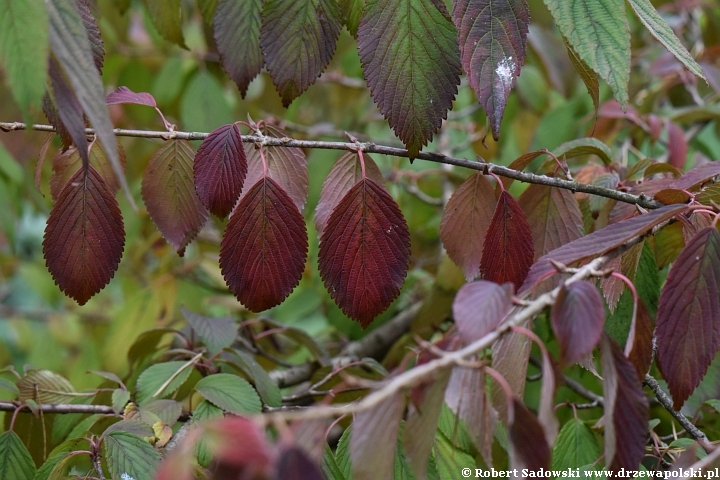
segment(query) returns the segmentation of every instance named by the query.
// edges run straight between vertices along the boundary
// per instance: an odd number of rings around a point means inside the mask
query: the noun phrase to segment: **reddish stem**
[[[364,157],[362,149],[358,149],[357,153],[358,153],[359,160],[361,164],[361,169],[363,181],[366,177],[366,173]]]
[[[265,158],[263,146],[261,144],[259,151],[263,166],[263,177],[267,177],[267,162]]]

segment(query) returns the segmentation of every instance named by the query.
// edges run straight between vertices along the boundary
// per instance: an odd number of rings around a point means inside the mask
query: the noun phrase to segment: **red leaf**
[[[72,147],[64,152],[59,152],[53,157],[52,162],[53,172],[49,182],[50,190],[53,200],[57,200],[60,192],[67,183],[70,178],[81,168],[81,162],[80,157],[75,147]],[[98,143],[94,143],[91,148],[89,157],[90,163],[106,183],[108,187],[114,194],[120,189],[120,184],[108,159],[101,147]],[[120,144],[118,144],[118,155],[121,163],[124,169],[126,163],[126,159],[124,150]]]
[[[151,218],[165,239],[172,245],[179,255],[183,257],[186,246],[193,240],[204,225],[209,215],[207,210],[198,197],[193,183],[192,166],[193,150],[185,140],[171,140],[153,155],[143,175],[141,193]]]
[[[534,249],[531,229],[520,206],[507,191],[503,191],[499,199],[488,231],[485,240],[480,268],[483,279],[499,283],[512,282],[516,290],[521,286],[533,262],[533,253]]]
[[[687,203],[691,198],[689,194],[685,191],[672,188],[667,188],[659,191],[653,195],[654,199],[664,204],[668,204]]]
[[[125,235],[121,213],[113,193],[91,165],[86,175],[80,168],[61,191],[48,219],[43,242],[43,251],[47,267],[56,283],[62,291],[82,305],[105,286],[112,278],[122,257]]]
[[[609,470],[616,471],[622,468],[626,470],[636,470],[644,456],[649,408],[647,399],[644,395],[640,379],[634,366],[624,355],[621,349],[608,335],[604,335],[601,343],[602,347],[603,383],[605,406],[604,424],[605,428],[605,460]]]
[[[674,262],[660,296],[657,323],[658,364],[673,397],[675,410],[679,410],[701,380],[720,345],[720,269],[720,235],[715,228],[708,226],[691,239]]]
[[[465,343],[469,344],[483,337],[497,327],[509,312],[512,306],[512,290],[509,284],[500,285],[492,282],[481,280],[465,284],[458,292],[453,303],[453,315],[461,337]]]
[[[52,90],[52,99],[58,115],[54,116],[54,111],[46,112],[48,119],[58,121],[63,127],[57,131],[66,132],[72,142],[77,147],[83,161],[87,163],[89,159],[87,151],[88,147],[87,136],[85,130],[85,119],[82,107],[76,95],[68,83],[64,75],[60,66],[52,56],[49,62],[49,67],[48,71]],[[70,145],[64,141],[63,147]]]
[[[256,183],[239,202],[225,230],[221,244],[220,267],[227,284],[242,304],[252,311],[259,312],[277,305],[283,301],[300,281],[305,265],[308,247],[307,232],[304,219],[288,195],[276,181],[268,176]]]
[[[536,417],[525,406],[521,401],[513,398],[514,414],[509,428],[510,450],[510,466],[519,470],[526,469],[537,472],[550,467],[550,448],[547,443],[543,428]]]
[[[230,214],[238,199],[242,190],[248,167],[245,151],[239,129],[234,123],[220,127],[210,133],[202,143],[197,152],[193,169],[195,186],[200,199],[210,212],[220,217],[225,217]]]
[[[77,4],[81,19],[86,31],[87,36],[90,43],[91,50],[94,63],[97,68],[98,72],[102,73],[102,69],[104,60],[104,46],[97,23],[91,12],[89,0],[77,0]]]
[[[630,332],[625,350],[626,355],[630,361],[635,367],[639,378],[644,379],[650,368],[653,357],[653,351],[654,323],[643,301],[638,298],[637,312],[635,319],[635,323]]]
[[[549,252],[583,236],[583,226],[582,215],[577,200],[569,190],[536,184],[531,184],[519,198],[519,204],[523,210],[530,225],[534,246],[534,255],[536,259]]]
[[[268,70],[285,107],[308,88],[328,65],[333,55],[341,28],[339,8],[335,0],[266,0],[262,10],[262,27],[260,31],[260,44]]]
[[[607,305],[610,312],[614,313],[616,307],[625,288],[625,282],[612,274],[600,279],[600,286]],[[621,265],[621,256],[618,256],[606,264],[603,268],[607,271],[620,271]]]
[[[275,181],[290,197],[301,212],[307,200],[309,180],[307,163],[307,159],[301,148],[292,148],[265,146],[263,151],[267,164],[267,175]],[[263,164],[260,153],[260,149],[251,144],[245,144],[244,148],[248,166],[248,171],[239,200],[241,201],[246,194],[263,176]],[[272,125],[264,124],[261,128],[264,134],[277,138],[288,137],[287,132]]]
[[[685,139],[683,130],[675,123],[669,120],[666,120],[666,128],[668,136],[668,163],[680,170],[684,169],[685,164],[688,151],[688,145]]]
[[[319,270],[324,283],[331,296],[346,315],[359,322],[365,329],[375,317],[388,308],[399,293],[409,266],[410,250],[410,238],[407,224],[399,208],[390,195],[373,180],[366,178],[352,187],[334,210],[320,239],[319,254]]]
[[[711,162],[701,165],[690,170],[674,181],[671,185],[672,188],[683,190],[688,190],[693,188],[708,181],[714,177],[720,174],[720,161]]]
[[[469,78],[469,83],[486,113],[491,125],[494,139],[498,141],[501,122],[507,100],[525,59],[527,38],[530,18],[528,6],[525,0],[453,0],[453,17],[457,29],[463,67]]]
[[[320,469],[308,456],[301,448],[293,446],[284,449],[280,452],[276,467],[276,478],[284,480],[324,480],[324,477]]]
[[[605,313],[602,299],[595,285],[586,281],[579,281],[562,287],[557,297],[551,313],[552,325],[560,347],[560,359],[566,364],[576,363],[591,352],[601,338],[605,321]]]
[[[106,97],[106,102],[108,105],[123,104],[132,104],[143,105],[151,107],[156,107],[157,105],[155,99],[151,94],[143,92],[135,93],[125,86],[121,86]]]
[[[340,157],[331,170],[324,182],[315,213],[315,227],[320,237],[333,210],[351,188],[362,179],[362,170],[358,155],[353,152],[347,152]],[[368,154],[363,154],[367,177],[372,179],[379,185],[384,185],[384,179],[378,167]]]
[[[450,198],[444,211],[440,227],[440,236],[449,256],[463,271],[467,280],[470,281],[479,275],[483,247],[487,231],[490,225],[496,205],[496,200],[492,184],[480,173],[475,173],[460,185]]]
[[[600,230],[571,242],[542,256],[532,267],[520,291],[531,289],[535,283],[550,272],[556,270],[550,260],[558,262],[567,266],[592,258],[603,255],[613,249],[636,236],[647,232],[660,223],[686,210],[686,205],[672,205],[662,207],[639,216],[630,218],[610,225]]]
[[[396,449],[398,432],[401,418],[405,404],[403,394],[395,394],[382,401],[372,409],[355,414],[350,441],[350,458],[352,466],[352,478],[356,480],[369,480],[393,478],[393,467]]]
[[[206,425],[204,433],[211,440],[206,443],[211,446],[215,461],[211,478],[217,480],[235,478],[266,478],[272,464],[272,453],[262,430],[250,419],[234,416],[230,416],[214,421]]]
[[[244,99],[249,84],[260,72],[264,64],[264,61],[260,47],[260,36],[262,0],[247,0],[239,2],[235,0],[220,0],[217,4],[214,19],[214,37],[223,67],[231,78],[237,85]]]
[[[394,131],[407,147],[410,158],[414,158],[440,128],[456,94],[461,72],[457,35],[444,3],[439,0],[377,0],[366,3],[357,36],[357,42],[364,75],[375,103]]]

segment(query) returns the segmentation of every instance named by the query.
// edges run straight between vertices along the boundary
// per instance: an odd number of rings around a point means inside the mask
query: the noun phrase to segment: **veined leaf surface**
[[[262,0],[220,0],[215,11],[214,22],[214,35],[222,65],[230,77],[237,85],[244,99],[249,84],[260,72],[264,64],[264,61],[260,47],[260,37]]]

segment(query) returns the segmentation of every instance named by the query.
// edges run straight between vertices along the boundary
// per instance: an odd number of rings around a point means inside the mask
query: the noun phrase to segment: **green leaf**
[[[160,454],[148,443],[142,439],[132,434],[120,431],[114,431],[106,436],[104,442],[105,456],[111,476],[117,479],[125,479],[129,477],[135,480],[152,480],[161,459]]]
[[[49,50],[48,35],[48,16],[42,0],[0,0],[0,62],[4,67],[6,79],[11,88],[13,97],[25,113],[31,105],[39,105],[45,92],[45,85],[47,73],[47,59]]]
[[[559,30],[582,60],[586,64],[610,85],[616,99],[625,108],[628,102],[628,87],[631,54],[629,29],[625,12],[624,0],[544,0],[556,21]]]
[[[655,38],[663,44],[667,49],[671,53],[681,62],[685,65],[687,69],[695,75],[708,82],[703,73],[702,69],[693,58],[674,33],[649,0],[628,0],[634,12],[643,24]]]
[[[359,26],[364,6],[365,6],[365,0],[339,0],[340,14],[342,22],[353,36],[357,38],[357,33]]]
[[[247,414],[259,414],[262,410],[262,404],[256,392],[248,382],[238,376],[220,373],[208,376],[200,380],[195,387],[196,391],[215,405],[228,412],[240,415]]]
[[[563,156],[567,159],[593,154],[599,157],[604,164],[608,165],[612,163],[612,153],[609,147],[599,140],[591,137],[587,137],[566,142],[555,149],[553,153],[559,158]]]
[[[434,0],[368,0],[358,31],[358,47],[365,77],[374,100],[396,134],[406,145],[412,160],[439,129],[457,92],[461,70],[457,33],[443,2]]]
[[[2,378],[0,378],[0,389],[6,390],[11,392],[12,393],[16,396],[18,396],[20,392],[16,384],[9,380]]]
[[[112,397],[112,406],[115,413],[118,414],[122,413],[123,410],[130,398],[130,392],[120,388],[116,388],[118,389],[113,390]]]
[[[71,452],[81,450],[87,450],[89,446],[88,441],[83,438],[76,438],[64,442],[54,448],[46,460],[37,471],[33,480],[58,480],[66,478],[65,473],[65,468],[63,468],[69,459],[68,456]]]
[[[162,422],[171,427],[175,424],[182,413],[182,404],[174,400],[166,399],[159,399],[146,404],[141,410],[142,411],[154,413]]]
[[[181,312],[187,321],[200,338],[207,348],[213,354],[231,345],[235,340],[237,336],[237,325],[235,320],[231,317],[206,317],[195,313],[181,306]]]
[[[182,47],[187,49],[183,37],[182,26],[183,18],[181,4],[181,0],[144,0],[144,1],[153,24],[161,36],[165,39]]]
[[[268,373],[255,359],[252,355],[242,351],[234,351],[239,360],[239,365],[246,374],[251,378],[258,393],[265,404],[272,407],[277,407],[281,406],[282,400],[282,396],[280,390],[270,377]]]
[[[230,77],[237,85],[244,99],[249,84],[260,72],[264,64],[264,60],[260,46],[260,37],[262,0],[246,0],[242,1],[232,0],[212,0],[213,3],[218,3],[216,12],[214,16],[214,36],[222,65]],[[210,3],[208,0],[202,3]],[[237,47],[242,44],[242,48]]]
[[[326,443],[325,448],[323,456],[323,462],[321,466],[323,473],[327,479],[332,480],[347,480],[348,478],[344,474],[340,468],[332,451]]]
[[[95,130],[98,138],[129,201],[134,205],[133,198],[126,180],[120,159],[111,121],[105,100],[104,88],[93,58],[91,47],[85,27],[73,0],[46,0],[46,6],[48,11],[50,28],[49,33],[50,45],[91,125]]]
[[[443,434],[438,431],[436,437],[434,448],[438,474],[441,479],[448,479],[457,478],[459,473],[464,468],[470,468],[474,470],[476,463],[474,458],[464,451],[457,449],[453,445]]]
[[[19,398],[22,400],[32,399],[40,403],[71,403],[77,396],[73,387],[69,381],[60,375],[48,370],[35,370],[30,372],[16,383],[19,393]]]
[[[4,480],[26,480],[34,477],[36,473],[36,467],[30,454],[18,435],[12,431],[8,431],[0,434],[0,478]]]
[[[561,430],[553,448],[551,469],[556,470],[575,469],[594,462],[598,459],[601,453],[595,437],[592,431],[585,423],[577,419],[572,419],[565,424]]]
[[[563,36],[563,40],[568,51],[568,55],[575,69],[581,78],[586,87],[586,88],[592,99],[596,115],[599,108],[599,84],[597,74],[583,61],[570,44],[567,39]]]
[[[234,121],[233,115],[225,97],[222,87],[216,78],[206,71],[199,71],[190,80],[183,94],[180,107],[180,116],[185,129],[192,131],[211,131],[222,125],[229,124]]]
[[[215,14],[218,0],[197,0],[197,3],[204,20],[208,26],[213,25],[213,18]],[[242,2],[235,2],[238,3],[244,3]]]
[[[193,369],[189,362],[181,361],[173,361],[153,365],[146,369],[139,377],[137,383],[137,401],[141,405],[155,398],[162,398],[172,394],[181,387],[188,378]]]

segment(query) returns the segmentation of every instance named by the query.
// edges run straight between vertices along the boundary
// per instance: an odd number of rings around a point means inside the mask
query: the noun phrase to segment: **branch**
[[[37,411],[48,413],[68,414],[70,413],[115,415],[115,413],[111,406],[101,405],[66,404],[65,404],[37,404]],[[4,401],[0,401],[0,411],[13,412],[21,405],[13,402]]]
[[[626,203],[635,204],[647,209],[659,208],[663,204],[644,195],[635,195],[599,186],[580,183],[559,178],[533,174],[486,162],[481,159],[474,161],[431,152],[420,152],[416,158],[437,163],[458,166],[482,172],[486,174],[490,173],[524,182],[556,187],[596,195]],[[287,137],[280,138],[243,135],[242,140],[247,143],[262,143],[269,146],[356,151],[360,149],[368,153],[372,153],[409,158],[409,152],[404,149],[370,143],[311,141],[294,139]],[[179,132],[114,129],[114,135],[144,138],[202,140],[207,137],[209,133],[195,132]],[[51,125],[28,125],[18,122],[0,122],[0,130],[6,131],[31,130],[50,132],[56,131]],[[94,135],[94,129],[86,129],[86,133]]]
[[[664,392],[655,378],[648,374],[645,377],[643,383],[651,389],[660,403],[678,422],[688,433],[692,438],[704,445],[707,444],[708,440],[707,436],[694,425],[693,425],[691,421],[680,412],[674,410],[672,399]]]

